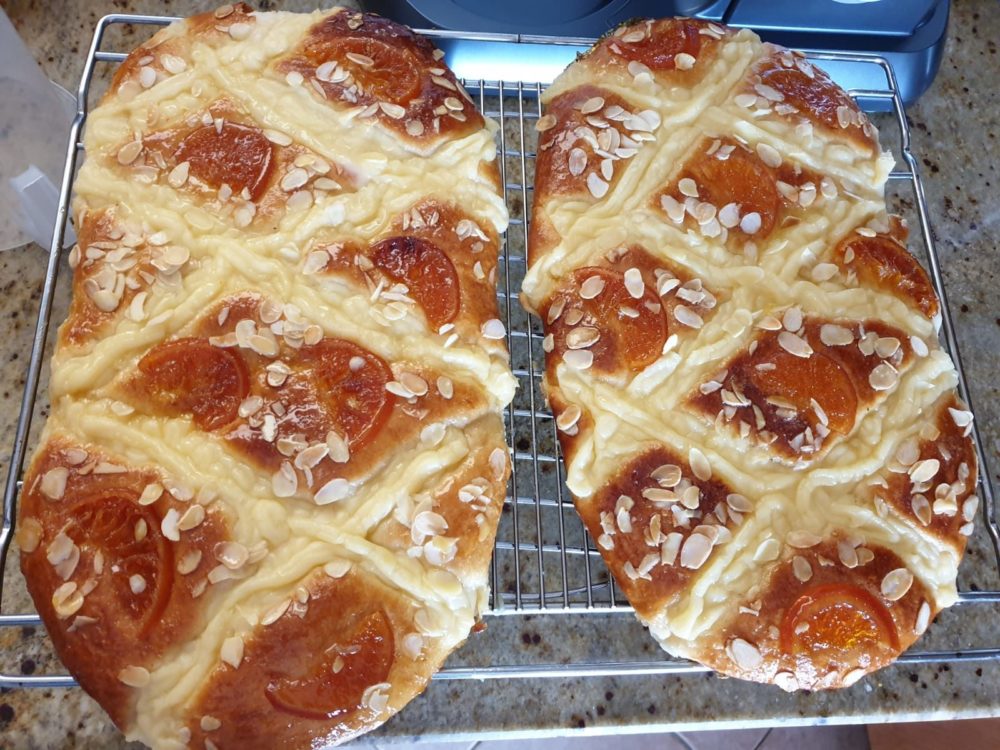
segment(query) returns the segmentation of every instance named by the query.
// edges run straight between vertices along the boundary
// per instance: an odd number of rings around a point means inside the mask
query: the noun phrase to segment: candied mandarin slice
[[[775,226],[781,205],[781,197],[778,191],[774,172],[755,154],[737,144],[727,159],[722,160],[713,155],[702,153],[699,158],[688,166],[687,171],[697,184],[701,200],[709,202],[719,209],[731,203],[738,204],[741,217],[755,212],[761,217],[760,229],[754,234],[766,238]]]
[[[220,130],[214,125],[204,126],[193,131],[183,139],[174,155],[177,163],[189,162],[189,174],[216,190],[226,183],[237,195],[245,189],[249,191],[251,200],[256,201],[266,187],[272,167],[272,145],[259,129],[224,121]]]
[[[114,571],[110,578],[110,585],[117,600],[118,611],[123,612],[144,632],[155,625],[167,604],[173,579],[173,555],[160,530],[160,522],[151,506],[141,506],[134,502],[140,492],[126,488],[108,489],[96,490],[74,504],[67,516],[70,520],[65,532],[79,547],[103,552],[105,570]],[[136,530],[145,527],[141,536]]]
[[[800,414],[813,414],[812,401],[816,401],[826,415],[829,429],[840,434],[848,434],[854,426],[858,403],[856,390],[849,374],[839,363],[821,351],[815,351],[807,358],[795,356],[773,345],[759,347],[748,370],[751,381],[767,397],[777,397],[790,401]],[[774,365],[773,369],[762,370],[755,365],[770,363]]]
[[[317,653],[310,671],[299,677],[286,676],[271,681],[266,688],[266,697],[275,708],[304,718],[325,719],[353,713],[361,708],[362,696],[367,688],[386,681],[393,663],[395,649],[393,632],[387,617],[379,610],[364,618],[345,639]]]
[[[938,313],[938,300],[928,276],[916,259],[901,245],[888,236],[865,237],[858,234],[847,238],[838,245],[835,252],[836,261],[845,270],[854,270],[860,282],[891,292],[899,292],[908,297],[924,315],[930,318]],[[847,261],[849,249],[853,254],[851,261]]]
[[[871,653],[885,647],[898,652],[899,646],[898,635],[891,615],[884,605],[868,592],[852,584],[828,584],[814,587],[798,598],[785,613],[780,630],[781,649],[789,655],[806,654],[813,658],[822,654],[833,659],[848,657],[855,653]]]
[[[575,286],[565,311],[553,325],[554,336],[561,351],[567,349],[572,330],[592,326],[599,332],[599,338],[587,348],[594,354],[594,369],[613,372],[623,365],[634,371],[641,370],[660,357],[667,334],[667,325],[660,301],[647,284],[640,299],[633,298],[626,289],[623,273],[599,267],[585,267],[577,270],[574,275]],[[581,294],[585,286],[603,286],[596,296],[586,300]],[[583,316],[578,325],[568,325],[572,309],[582,310]],[[587,281],[595,277],[601,282]]]
[[[668,23],[655,24],[649,37],[636,44],[619,44],[626,58],[639,61],[654,71],[672,70],[676,68],[676,56],[682,52],[697,58],[701,47],[701,36],[697,25],[686,19],[674,19]]]
[[[837,129],[841,128],[837,108],[846,107],[852,111],[858,111],[855,102],[838,86],[830,80],[818,75],[812,79],[796,68],[772,67],[760,74],[762,82],[781,93],[785,102],[794,106],[815,122]]]
[[[454,266],[446,253],[435,245],[422,239],[406,236],[397,236],[379,242],[370,249],[370,258],[374,265],[394,281],[404,284],[409,288],[409,294],[422,308],[433,331],[454,319],[458,313],[460,304],[459,280]]]
[[[364,93],[378,101],[383,101],[405,106],[421,92],[421,71],[424,67],[413,53],[402,46],[391,44],[383,40],[365,37],[335,37],[315,41],[306,47],[306,57],[316,65],[335,60],[338,65],[350,73],[351,79]]]
[[[183,338],[160,344],[148,352],[137,364],[141,375],[137,384],[140,391],[169,416],[191,416],[198,427],[204,430],[215,430],[223,427],[236,418],[239,405],[248,394],[250,385],[248,367],[238,351],[211,346],[207,340],[198,338]]]
[[[346,437],[352,449],[356,449],[376,435],[391,413],[394,399],[385,386],[392,378],[392,372],[386,363],[376,355],[357,345],[344,340],[328,338],[313,346],[303,347],[300,351],[301,360],[309,370],[309,374],[316,384],[325,409],[333,423],[333,428]]]

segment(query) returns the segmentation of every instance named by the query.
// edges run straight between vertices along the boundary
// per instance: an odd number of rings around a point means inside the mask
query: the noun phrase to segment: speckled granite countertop
[[[1000,715],[1000,661],[891,667],[844,691],[828,694],[796,695],[708,675],[468,682],[438,681],[372,738],[380,740],[547,733],[653,731],[660,729],[803,723],[884,721]],[[944,63],[933,88],[910,113],[917,153],[921,155],[932,219],[978,417],[995,469],[1000,447],[1000,306],[995,298],[1000,278],[1000,203],[996,198],[1000,149],[1000,104],[985,93],[996,88],[1000,18],[994,0],[956,0]],[[660,652],[630,614],[574,616],[517,616],[488,618],[488,630],[474,638],[448,662],[454,666],[572,662],[579,659],[654,660]],[[141,0],[6,0],[8,14],[50,77],[70,89],[76,86],[95,22],[107,12],[128,12],[185,15],[215,3]],[[0,694],[0,745],[11,748],[118,747],[126,745],[100,708],[79,690],[7,690]],[[0,319],[6,322],[0,349],[0,454],[9,455],[45,266],[44,256],[35,245],[0,254]],[[943,614],[919,645],[929,648],[966,648],[1000,644],[1000,606],[959,606]],[[0,670],[26,674],[61,671],[42,635],[29,628],[0,630]],[[979,525],[959,580],[963,589],[997,588],[997,572],[986,534]],[[14,555],[6,574],[4,613],[25,611],[28,606]],[[260,8],[310,9],[309,2],[262,2]],[[64,314],[67,295],[63,287],[55,306],[56,320]],[[893,200],[898,211],[913,210],[906,197]],[[126,37],[117,48],[124,49],[139,41]]]

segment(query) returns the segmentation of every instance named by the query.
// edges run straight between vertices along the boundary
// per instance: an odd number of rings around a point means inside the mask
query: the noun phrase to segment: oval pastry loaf
[[[314,14],[254,13],[241,4],[166,27],[129,56],[86,125],[86,161],[75,184],[79,246],[72,251],[73,301],[52,361],[51,415],[25,480],[18,535],[27,584],[61,659],[127,734],[156,748],[313,747],[346,739],[379,725],[419,693],[450,652],[465,640],[488,600],[487,570],[510,467],[500,412],[514,390],[493,286],[499,236],[508,224],[495,162],[495,124],[482,118],[432,44],[388,20],[340,10]]]
[[[841,687],[890,662],[922,633],[936,613],[956,600],[956,573],[976,511],[976,461],[969,435],[972,416],[955,397],[955,367],[937,342],[938,302],[927,276],[906,249],[902,221],[886,215],[883,189],[892,161],[880,148],[875,129],[849,96],[800,55],[760,41],[753,33],[685,19],[638,22],[619,28],[568,68],[544,94],[524,302],[544,320],[547,392],[555,414],[576,506],[608,566],[642,620],[665,649],[731,675],[792,689]]]

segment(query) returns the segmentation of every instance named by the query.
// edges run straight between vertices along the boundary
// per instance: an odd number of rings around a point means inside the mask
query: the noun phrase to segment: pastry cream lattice
[[[936,340],[937,301],[926,275],[905,248],[905,227],[885,213],[883,189],[893,160],[879,149],[876,131],[854,102],[802,56],[715,24],[677,19],[623,25],[569,67],[543,96],[525,303],[545,322],[546,386],[556,416],[575,503],[612,572],[662,647],[729,674],[794,689],[844,686],[892,660],[924,631],[934,613],[956,601],[955,576],[976,509],[976,461],[967,433],[972,415],[955,399],[956,371]]]
[[[308,15],[251,12],[246,6],[229,6],[166,28],[129,56],[86,126],[87,159],[75,184],[80,245],[73,250],[74,298],[52,362],[51,413],[25,482],[19,540],[28,585],[62,659],[128,735],[158,748],[306,746],[345,739],[378,725],[412,698],[473,627],[488,599],[487,570],[509,470],[501,411],[514,394],[494,292],[498,239],[507,222],[495,165],[494,122],[484,121],[432,45],[388,20],[338,10]]]

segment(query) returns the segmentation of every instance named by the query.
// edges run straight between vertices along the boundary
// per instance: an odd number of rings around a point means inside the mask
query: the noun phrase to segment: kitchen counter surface
[[[529,680],[438,681],[370,739],[388,741],[422,737],[474,738],[503,733],[508,736],[582,732],[609,733],[781,724],[872,722],[1000,715],[1000,661],[893,666],[837,693],[788,695],[777,690],[704,674]],[[1000,203],[997,199],[1000,157],[1000,99],[989,96],[1000,70],[1000,18],[994,0],[956,0],[942,70],[930,91],[909,112],[949,295],[979,421],[994,468],[999,467],[1000,435],[1000,305],[995,294],[1000,282]],[[657,660],[660,651],[628,613],[579,616],[512,616],[487,618],[488,627],[451,658],[448,665],[563,663],[581,659]],[[7,12],[48,75],[66,88],[75,89],[95,22],[105,13],[124,12],[184,15],[215,5],[191,1],[115,0],[6,0]],[[5,690],[0,696],[0,745],[12,748],[107,748],[127,746],[101,709],[78,689]],[[45,266],[44,252],[32,245],[0,254],[0,320],[6,321],[0,354],[0,455],[9,455]],[[929,648],[969,648],[1000,644],[1000,605],[958,606],[943,614],[919,645]],[[63,671],[42,634],[31,628],[0,628],[0,667],[6,673],[39,674]],[[981,521],[962,567],[960,584],[965,589],[997,589],[999,574]],[[14,553],[7,566],[3,613],[22,612],[29,608]],[[259,2],[261,8],[310,9],[310,2]],[[65,284],[56,299],[55,321],[66,313]],[[913,210],[906,197],[895,201],[896,210]],[[139,39],[126,36],[117,49],[132,47]],[[97,80],[106,81],[111,67],[104,66]]]

